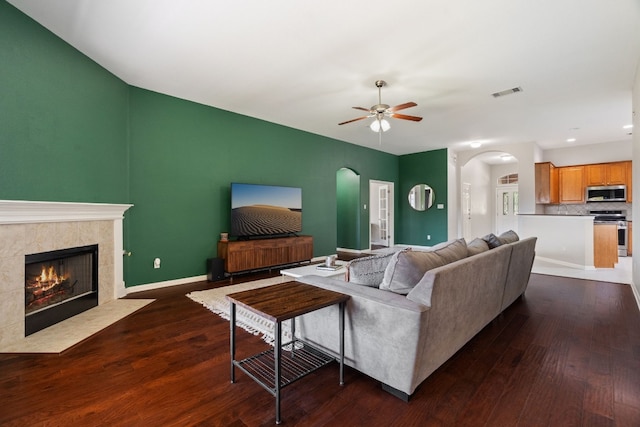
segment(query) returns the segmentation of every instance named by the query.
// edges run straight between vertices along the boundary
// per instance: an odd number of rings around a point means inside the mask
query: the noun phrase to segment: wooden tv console
[[[282,265],[292,264],[311,260],[313,256],[313,236],[297,236],[293,237],[287,237],[247,240],[233,241],[218,241],[218,257],[224,260],[225,271],[230,274],[246,271],[264,269]]]

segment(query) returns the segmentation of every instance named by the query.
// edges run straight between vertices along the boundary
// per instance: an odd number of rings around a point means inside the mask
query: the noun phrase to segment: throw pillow
[[[467,249],[465,239],[460,239],[440,245],[439,245],[427,251],[402,251],[393,255],[385,271],[383,280],[379,289],[386,290],[405,295],[409,293],[413,288],[422,278],[428,270],[465,258],[467,255]]]
[[[493,249],[503,244],[503,243],[495,234],[491,233],[487,235],[482,237],[482,241],[483,240],[488,244],[489,248],[489,249]]]
[[[435,245],[427,251],[432,251],[437,253],[441,257],[442,257],[446,265],[447,264],[456,261],[463,258],[467,257],[467,247],[466,242],[464,238],[454,240],[445,242]]]
[[[486,241],[480,238],[476,238],[467,244],[468,256],[470,256],[478,254],[486,251],[490,249]]]
[[[379,287],[384,277],[385,270],[394,254],[393,252],[355,259],[349,262],[347,266],[347,275],[346,280],[350,283],[374,287]]]
[[[501,234],[498,238],[502,243],[502,244],[513,243],[519,240],[519,236],[512,229]]]

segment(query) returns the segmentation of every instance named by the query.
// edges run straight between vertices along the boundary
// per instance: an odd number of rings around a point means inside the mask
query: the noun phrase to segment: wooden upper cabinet
[[[627,202],[632,203],[632,161],[622,161],[620,162],[582,165],[560,167],[556,167],[550,162],[535,163],[535,196],[537,204],[578,204],[585,203],[585,191],[587,186],[612,185],[627,185]]]
[[[626,164],[627,174],[626,178],[627,180],[627,202],[630,203],[632,202],[632,162],[630,161],[625,161],[627,162],[623,162]]]
[[[628,180],[627,176],[628,174],[627,170],[629,162],[615,162],[613,163],[591,164],[585,166],[586,177],[585,186],[611,185],[626,185]]]
[[[607,185],[628,185],[627,174],[627,163],[631,162],[616,162],[614,163],[608,163]]]
[[[551,162],[535,163],[535,186],[536,204],[557,204],[559,201],[558,170]]]
[[[559,176],[559,198],[560,203],[585,203],[585,166],[570,166],[568,167],[562,167],[558,168]]]

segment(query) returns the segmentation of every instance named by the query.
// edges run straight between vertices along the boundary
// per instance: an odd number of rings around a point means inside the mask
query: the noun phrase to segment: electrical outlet
[[[427,236],[427,240],[431,240],[431,235],[427,235],[426,238]]]
[[[153,265],[154,269],[159,269],[161,265],[161,261],[160,258],[155,258],[154,261]]]

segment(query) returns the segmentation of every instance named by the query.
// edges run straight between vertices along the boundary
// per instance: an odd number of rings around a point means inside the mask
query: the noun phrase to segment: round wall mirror
[[[416,184],[410,191],[408,195],[408,199],[410,206],[414,209],[418,211],[425,211],[431,207],[435,199],[435,195],[433,189],[429,185],[425,184]]]

